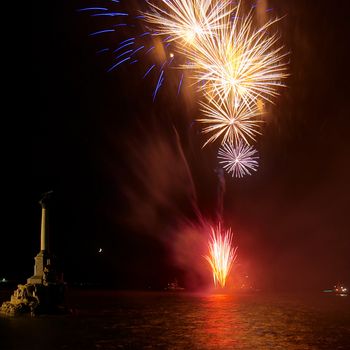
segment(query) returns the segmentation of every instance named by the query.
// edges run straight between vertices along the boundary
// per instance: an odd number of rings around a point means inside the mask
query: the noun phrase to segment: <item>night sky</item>
[[[88,34],[103,27],[94,19],[75,10],[92,4],[87,1],[51,1],[44,4],[33,2],[31,14],[31,28],[21,40],[30,41],[30,52],[26,52],[26,72],[13,90],[11,116],[25,127],[22,142],[17,134],[8,136],[12,141],[7,149],[10,155],[11,144],[16,143],[16,155],[8,157],[11,177],[5,190],[6,209],[3,213],[2,243],[5,248],[0,256],[0,276],[23,280],[31,274],[35,255],[39,249],[41,211],[38,202],[42,193],[54,190],[50,212],[51,248],[60,261],[68,282],[90,281],[126,288],[160,287],[176,276],[184,285],[204,284],[202,275],[190,269],[195,265],[206,265],[201,255],[202,244],[187,229],[194,222],[193,197],[204,217],[211,221],[215,220],[218,178],[215,172],[217,144],[201,149],[204,139],[195,120],[199,115],[196,93],[187,87],[177,96],[173,71],[153,103],[152,96],[155,79],[142,79],[147,62],[123,66],[109,73],[111,57],[96,54],[97,50],[117,42],[115,34],[91,38]],[[323,1],[288,0],[268,2],[273,15],[285,16],[276,27],[290,55],[288,86],[268,109],[267,121],[256,145],[261,158],[258,172],[243,179],[233,179],[226,174],[226,192],[224,196],[224,224],[232,227],[238,248],[240,269],[249,275],[253,283],[260,288],[287,289],[320,289],[330,287],[338,280],[350,284],[350,234],[349,223],[350,193],[350,175],[349,54],[349,11],[347,1]],[[179,150],[182,149],[188,164],[188,169]]]

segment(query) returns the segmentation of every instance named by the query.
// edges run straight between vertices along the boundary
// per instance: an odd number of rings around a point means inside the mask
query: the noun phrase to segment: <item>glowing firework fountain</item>
[[[236,252],[238,247],[233,247],[232,242],[233,237],[232,233],[230,229],[225,231],[221,229],[220,223],[216,229],[211,226],[211,236],[208,244],[209,248],[209,255],[204,257],[209,263],[212,269],[214,284],[215,286],[219,286],[223,288],[226,287],[227,279],[235,261],[237,256]]]

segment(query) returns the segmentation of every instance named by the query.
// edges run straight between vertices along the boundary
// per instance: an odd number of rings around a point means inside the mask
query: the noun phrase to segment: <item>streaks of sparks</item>
[[[287,77],[285,57],[282,46],[276,48],[279,38],[277,34],[269,34],[271,27],[278,19],[270,21],[258,29],[253,29],[253,16],[251,10],[247,16],[240,16],[238,4],[233,21],[229,18],[225,17],[221,19],[222,25],[217,26],[211,35],[206,36],[205,40],[198,41],[194,49],[188,51],[187,55],[191,63],[182,67],[190,69],[195,80],[203,82],[200,89],[214,98],[233,98],[235,104],[244,104],[248,107],[259,98],[272,102],[272,98],[278,95],[278,88],[283,85],[282,80]]]
[[[215,229],[211,226],[211,234],[210,239],[208,245],[209,251],[209,255],[205,256],[205,258],[208,262],[212,270],[213,276],[214,285],[224,288],[227,282],[228,277],[232,268],[234,262],[237,256],[237,247],[232,247],[232,242],[233,236],[231,230],[229,229],[225,231],[222,230],[220,225]]]
[[[152,60],[143,73],[143,78],[150,75],[156,75],[156,84],[153,94],[154,101],[164,83],[165,77],[171,67],[178,69],[180,78],[176,88],[178,94],[183,82],[185,69],[202,95],[200,105],[203,116],[197,120],[204,125],[202,132],[208,136],[204,146],[218,140],[222,145],[218,154],[225,169],[235,177],[241,177],[257,169],[257,156],[249,144],[260,133],[259,128],[262,122],[259,117],[263,112],[264,102],[272,102],[279,93],[279,87],[284,86],[283,81],[288,75],[286,58],[287,54],[279,44],[279,35],[272,31],[272,27],[279,19],[274,19],[257,28],[253,13],[253,7],[247,14],[243,13],[241,2],[234,6],[231,0],[144,0],[147,10],[141,10],[137,16],[123,11],[114,11],[106,7],[90,7],[78,10],[94,17],[107,16],[114,17],[118,20],[111,27],[93,32],[89,36],[97,36],[115,31],[117,26],[126,25],[130,28],[134,27],[137,19],[138,25],[130,37],[119,42],[114,50],[103,48],[97,52],[110,52],[114,57],[114,63],[108,70],[109,72],[123,64],[133,64],[139,61],[137,54]]]
[[[203,124],[206,124],[202,131],[205,134],[212,134],[205,143],[203,147],[209,143],[215,141],[220,138],[223,145],[225,142],[233,143],[241,139],[243,139],[247,144],[249,139],[255,141],[255,135],[260,133],[258,129],[262,121],[256,118],[263,113],[261,112],[254,102],[250,102],[247,109],[247,104],[236,104],[232,98],[230,99],[221,98],[219,99],[213,99],[208,102],[200,102],[202,112],[205,117],[197,120]]]
[[[151,24],[152,28],[156,30],[158,34],[168,36],[168,41],[175,41],[182,45],[195,45],[196,41],[202,40],[204,36],[210,35],[212,32],[220,27],[224,18],[229,16],[230,12],[229,1],[195,0],[161,0],[160,5],[156,5],[155,2],[147,1],[150,10],[144,13],[144,17],[145,21]]]
[[[104,54],[110,56],[113,63],[107,68],[107,72],[111,72],[125,64],[134,64],[141,61],[146,66],[142,75],[143,79],[151,74],[155,80],[155,87],[152,95],[154,101],[168,74],[169,75],[168,69],[175,59],[170,42],[170,37],[159,36],[157,32],[153,29],[145,30],[144,15],[140,15],[140,10],[131,11],[127,12],[120,9],[123,7],[120,1],[111,1],[108,7],[91,7],[81,8],[76,11],[86,14],[94,18],[112,17],[111,21],[103,21],[104,25],[109,22],[109,25],[90,33],[89,36],[99,38],[105,35],[114,35],[109,38],[117,38],[117,42],[110,40],[110,47],[104,47],[96,51],[96,54]],[[179,82],[181,88],[183,75],[178,73]],[[125,37],[126,31],[122,28],[127,28],[127,37]]]
[[[257,151],[251,146],[243,143],[241,141],[236,144],[229,143],[225,143],[218,151],[218,158],[222,160],[219,162],[228,173],[231,173],[232,177],[238,177],[240,178],[246,175],[251,175],[251,171],[256,171],[258,167],[258,160]]]

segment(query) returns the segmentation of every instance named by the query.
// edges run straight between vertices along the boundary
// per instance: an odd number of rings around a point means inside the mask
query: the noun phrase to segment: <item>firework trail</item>
[[[215,169],[215,173],[216,173],[218,178],[217,197],[217,213],[218,221],[221,222],[223,221],[223,216],[224,200],[224,196],[226,189],[226,183],[223,168],[219,166]]]
[[[230,229],[222,231],[220,223],[215,230],[212,226],[210,239],[208,244],[209,250],[209,255],[205,256],[205,258],[208,262],[212,270],[213,276],[214,285],[224,288],[233,265],[237,257],[237,247],[233,247],[232,242],[233,237],[232,233]]]
[[[240,178],[247,174],[251,175],[250,171],[256,171],[258,167],[258,160],[257,151],[251,146],[244,143],[240,141],[237,145],[234,144],[226,143],[219,149],[218,154],[218,158],[222,160],[219,162],[228,173],[231,173],[232,177],[238,177]]]
[[[192,175],[188,162],[184,153],[179,135],[175,127],[174,126],[174,130],[176,138],[176,142],[180,156],[183,161],[188,177],[188,181],[190,182],[191,192],[191,203],[194,211],[198,219],[201,217],[201,213],[199,208],[198,207],[198,200],[195,185],[193,180]]]

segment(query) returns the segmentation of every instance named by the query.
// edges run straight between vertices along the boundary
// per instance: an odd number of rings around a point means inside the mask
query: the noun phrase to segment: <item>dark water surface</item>
[[[318,293],[306,295],[278,295],[259,293],[228,295],[210,295],[200,294],[160,292],[73,291],[69,291],[67,304],[75,310],[74,314],[62,316],[50,316],[10,318],[0,317],[0,349],[49,349],[180,349],[247,349],[251,350],[268,349],[299,349],[326,349],[330,350],[343,349],[350,349],[350,297],[340,297]]]

